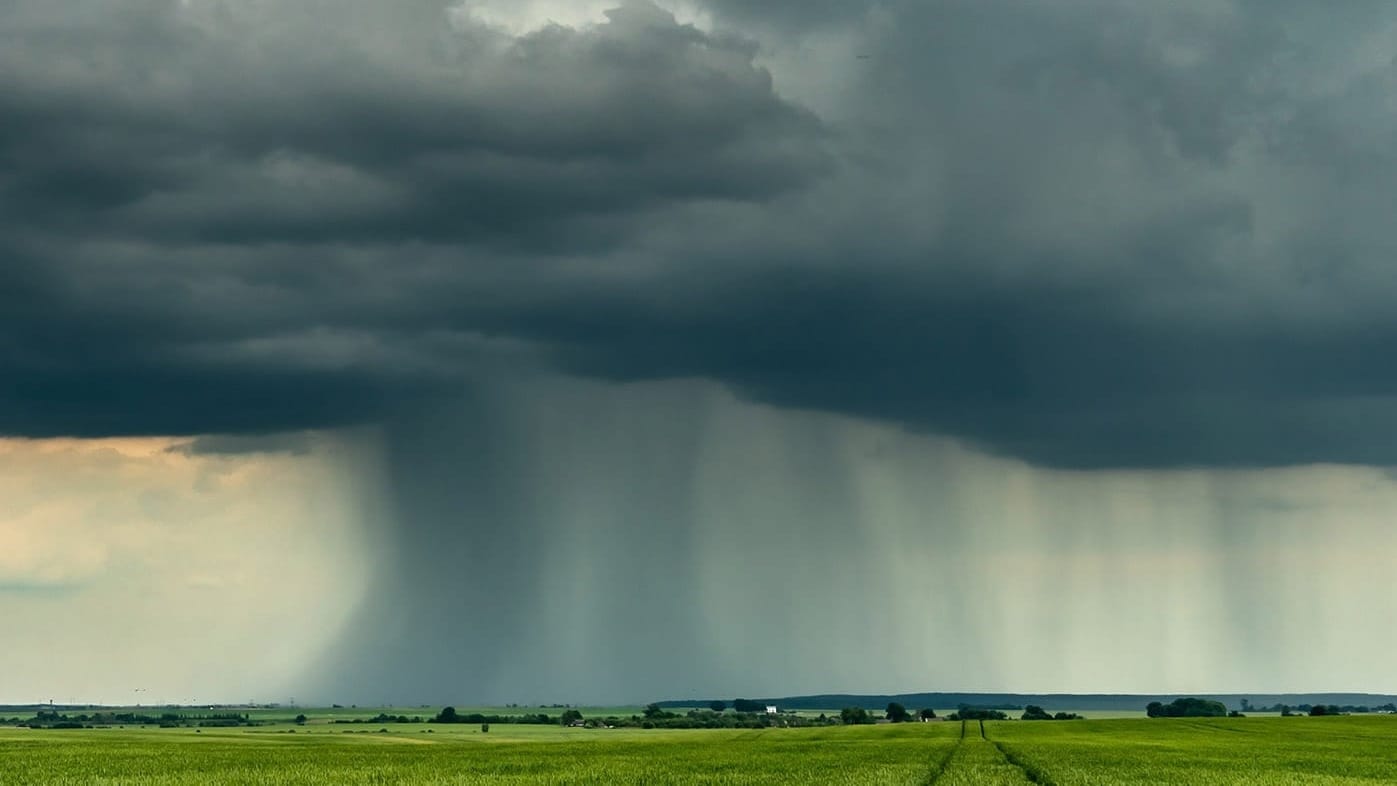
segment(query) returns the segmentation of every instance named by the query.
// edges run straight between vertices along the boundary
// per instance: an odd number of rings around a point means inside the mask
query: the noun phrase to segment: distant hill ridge
[[[1221,702],[1230,709],[1240,709],[1243,698],[1253,707],[1268,707],[1276,704],[1301,705],[1377,706],[1397,702],[1397,695],[1364,693],[1247,693],[1139,694],[1047,694],[930,692],[882,695],[848,694],[824,694],[784,697],[739,697],[792,710],[837,709],[847,707],[881,710],[893,701],[910,708],[932,707],[937,709],[952,708],[965,704],[978,707],[1017,708],[1032,704],[1056,710],[1143,711],[1150,702],[1168,703],[1179,698],[1193,697]],[[669,708],[707,705],[711,699],[659,701],[661,707]],[[732,702],[733,696],[717,700]]]

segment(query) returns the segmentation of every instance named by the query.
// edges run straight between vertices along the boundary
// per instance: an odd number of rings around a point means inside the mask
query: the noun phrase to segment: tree
[[[902,704],[895,702],[890,702],[886,708],[886,718],[893,723],[902,723],[910,720],[911,716]]]
[[[847,725],[855,725],[868,724],[874,722],[865,709],[857,707],[847,707],[841,710],[840,716],[843,723]]]
[[[454,723],[458,722],[458,718],[457,711],[451,706],[447,706],[439,713],[435,720],[441,723]]]
[[[306,715],[302,714],[298,714],[294,720],[297,725],[305,725],[308,719]]]
[[[922,708],[918,714],[923,721],[931,720],[937,717],[933,708]]]
[[[947,717],[951,720],[1005,720],[1009,718],[1004,712],[996,709],[973,707],[962,703],[956,712]]]
[[[721,700],[714,700],[709,702],[709,708],[714,712],[720,713],[726,710],[727,704]]]
[[[1051,720],[1052,716],[1041,707],[1037,705],[1027,705],[1021,717],[1022,720]]]
[[[653,703],[646,706],[643,712],[644,717],[648,719],[653,719],[662,717],[667,714],[658,704]]]
[[[560,721],[561,725],[568,726],[575,722],[580,722],[584,719],[582,713],[576,709],[567,709],[562,714]]]
[[[1224,717],[1229,713],[1224,705],[1217,701],[1190,697],[1177,699],[1167,705],[1163,705],[1158,702],[1152,702],[1147,705],[1146,709],[1148,717]]]

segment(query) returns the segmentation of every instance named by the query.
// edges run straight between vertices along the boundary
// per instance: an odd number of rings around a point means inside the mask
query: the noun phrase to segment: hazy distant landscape
[[[1066,721],[913,719],[893,724],[879,714],[865,723],[841,723],[834,708],[738,713],[703,707],[668,712],[654,703],[645,707],[476,707],[472,708],[240,707],[95,708],[7,707],[1,713],[36,713],[15,726],[16,716],[0,722],[0,782],[44,786],[97,782],[109,786],[168,786],[195,782],[221,786],[260,783],[296,786],[414,784],[715,784],[950,784],[1092,786],[1099,784],[1367,784],[1397,780],[1397,716],[1084,719]],[[720,715],[750,717],[753,728],[674,729],[654,727],[644,719],[710,719]],[[620,728],[605,723],[623,718],[637,722]],[[468,716],[488,716],[489,722],[457,722]],[[1316,694],[1286,698],[1336,698]]]
[[[1397,695],[1358,693],[1216,694],[1203,693],[1181,694],[1049,694],[923,692],[885,695],[830,694],[752,699],[764,705],[771,704],[784,708],[808,710],[850,706],[879,709],[894,701],[909,707],[955,708],[964,705],[984,707],[1019,709],[1031,704],[1075,710],[1104,711],[1142,714],[1150,702],[1167,702],[1187,696],[1217,701],[1232,709],[1247,711],[1252,709],[1282,705],[1307,708],[1314,705],[1334,705],[1364,708],[1368,711],[1397,709]],[[703,706],[707,701],[666,700],[657,703],[664,707]]]

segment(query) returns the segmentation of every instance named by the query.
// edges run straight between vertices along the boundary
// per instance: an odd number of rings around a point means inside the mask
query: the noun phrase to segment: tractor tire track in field
[[[1256,729],[1239,728],[1235,726],[1228,725],[1224,725],[1197,720],[1184,721],[1181,725],[1190,728],[1203,730],[1209,732],[1223,732],[1239,734],[1254,734],[1258,733]]]
[[[958,750],[964,743],[964,726],[962,722],[962,733],[960,739],[944,753],[940,760],[931,770],[927,778],[922,782],[927,786],[933,786],[942,778]]]
[[[966,721],[961,720],[960,734],[955,745],[951,746],[931,770],[923,782],[924,786],[932,786],[941,780],[955,755],[964,743],[966,732]]]
[[[1025,778],[1029,781],[1040,786],[1055,786],[1054,782],[1049,778],[1043,770],[1018,756],[1015,752],[996,741],[991,741],[998,752],[1007,762],[1022,771]]]
[[[986,737],[1005,761],[1019,769],[1027,780],[1040,786],[1056,786],[1043,770],[1020,756],[1010,748],[999,742]],[[983,720],[982,723],[982,734],[983,732]]]
[[[1029,783],[1045,786],[1056,786],[1043,770],[1017,756],[1014,751],[989,738],[984,722],[978,722],[979,738],[973,734],[974,727],[967,728],[967,723],[962,721],[960,738],[945,753],[922,782],[927,786],[976,786],[992,784],[1007,786]]]

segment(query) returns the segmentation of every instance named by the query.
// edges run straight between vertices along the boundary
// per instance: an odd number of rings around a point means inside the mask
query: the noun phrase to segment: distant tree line
[[[1311,705],[1305,711],[1311,716],[1331,716],[1349,714],[1344,707],[1337,705]]]
[[[966,720],[1007,720],[1008,716],[1002,709],[986,707],[977,707],[961,704],[956,711],[948,715],[947,719],[951,721]]]
[[[1149,703],[1146,708],[1147,717],[1224,717],[1228,715],[1228,710],[1222,703],[1217,701],[1197,698],[1179,698],[1165,705],[1158,701]]]
[[[1304,703],[1293,705],[1278,703],[1267,706],[1251,705],[1248,699],[1244,698],[1240,702],[1240,709],[1244,712],[1254,712],[1277,713],[1288,716],[1299,714],[1310,714],[1313,709],[1321,706],[1324,710],[1323,714],[1359,714],[1378,713],[1397,714],[1397,703],[1390,702],[1385,704],[1373,706],[1367,705],[1337,705],[1333,704],[1315,705]]]
[[[427,722],[447,724],[478,724],[487,725],[491,723],[578,726],[589,728],[693,729],[700,728],[727,729],[744,728],[757,729],[777,726],[790,727],[820,726],[837,724],[840,720],[822,715],[813,718],[789,713],[767,714],[763,704],[760,712],[727,712],[696,708],[681,712],[668,711],[656,704],[650,704],[638,715],[585,718],[579,709],[568,709],[558,716],[543,714],[505,715],[473,713],[459,713],[452,707],[447,707]]]
[[[1038,705],[1027,705],[1021,717],[1022,720],[1074,720],[1079,719],[1082,717],[1075,713],[1059,712],[1051,714]]]
[[[1269,707],[1257,707],[1252,709],[1261,712],[1277,712],[1284,716],[1291,716],[1299,714],[1318,715],[1361,714],[1379,713],[1390,714],[1397,713],[1397,705],[1390,703],[1373,707],[1366,705],[1314,705],[1303,703],[1293,706],[1281,704],[1276,704]]]
[[[822,714],[817,717],[802,716],[792,713],[766,713],[766,704],[738,700],[733,702],[734,711],[726,712],[713,709],[712,704],[706,709],[691,709],[681,713],[667,710],[656,704],[650,704],[643,710],[643,715],[623,718],[613,716],[602,719],[605,725],[611,727],[627,727],[681,729],[704,728],[739,728],[756,729],[774,727],[807,727],[833,725],[840,721]],[[755,710],[738,708],[748,708],[755,706]]]
[[[1240,703],[1243,711],[1264,712],[1277,712],[1284,717],[1306,714],[1312,716],[1325,716],[1351,714],[1362,714],[1374,712],[1385,713],[1397,712],[1397,706],[1391,703],[1374,707],[1362,705],[1319,705],[1301,704],[1294,706],[1279,703],[1271,706],[1254,706],[1244,699]],[[1153,701],[1147,705],[1146,712],[1149,717],[1245,717],[1241,711],[1228,711],[1223,704],[1217,701],[1195,698],[1180,698],[1168,704]]]
[[[844,707],[840,713],[840,722],[846,725],[857,725],[872,724],[877,721],[868,711],[860,707]]]
[[[490,724],[557,725],[562,721],[559,717],[551,716],[545,713],[526,713],[518,715],[508,715],[473,713],[460,714],[451,706],[447,706],[426,722],[442,724]]]
[[[892,723],[902,723],[912,721],[912,716],[901,703],[895,702],[890,702],[885,709],[885,718]]]
[[[5,719],[0,723],[19,727],[57,729],[103,728],[117,726],[156,726],[162,728],[259,726],[260,722],[251,719],[247,714],[235,713],[218,713],[198,714],[176,713],[147,714],[131,712],[101,712],[68,714],[50,710],[41,710],[28,719],[16,717]]]
[[[396,723],[401,724],[422,723],[427,720],[420,716],[392,715],[385,713],[381,713],[375,717],[367,719],[360,718],[348,719],[332,719],[331,724],[373,724]],[[304,714],[297,717],[297,724],[304,724]],[[439,722],[457,722],[455,721],[435,721]]]
[[[907,710],[905,706],[898,702],[891,702],[885,707],[884,717],[888,722],[899,723],[911,722],[918,719],[925,720],[936,719],[935,709],[927,708],[921,709],[915,714]],[[877,719],[874,714],[863,708],[851,706],[841,709],[838,721],[845,725],[863,725],[876,723]]]

